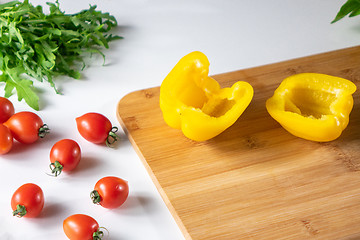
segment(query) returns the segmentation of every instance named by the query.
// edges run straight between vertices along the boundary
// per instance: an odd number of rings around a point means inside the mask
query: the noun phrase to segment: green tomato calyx
[[[16,210],[13,211],[13,216],[22,217],[26,215],[27,211],[25,206],[19,204],[16,206]]]
[[[96,204],[100,204],[101,200],[101,197],[97,190],[93,190],[90,194],[90,196],[92,200],[93,203]]]
[[[55,162],[50,164],[49,166],[52,173],[53,174],[55,174],[52,176],[58,177],[56,176],[60,175],[63,169],[63,167],[59,161],[55,161]]]
[[[112,147],[112,143],[113,144],[117,141],[117,137],[116,132],[118,131],[118,127],[114,126],[108,134],[108,136],[106,140],[106,144],[108,147]]]
[[[38,135],[40,138],[44,138],[49,132],[50,134],[50,128],[46,125],[48,124],[43,124],[45,125],[42,125],[38,132]]]
[[[104,236],[103,230],[102,232],[100,229],[100,228],[95,232],[93,234],[93,240],[101,240]]]

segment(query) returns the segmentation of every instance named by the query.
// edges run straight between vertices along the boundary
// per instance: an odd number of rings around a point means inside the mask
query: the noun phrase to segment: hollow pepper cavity
[[[253,88],[249,83],[242,81],[238,81],[228,88],[221,88],[218,82],[209,76],[209,62],[206,56],[202,52],[196,51],[190,53],[182,58],[169,73],[163,81],[160,88],[160,107],[162,111],[165,122],[172,128],[181,129],[183,133],[186,137],[195,141],[204,141],[212,138],[218,135],[235,123],[248,106],[253,98]]]
[[[266,101],[266,107],[269,114],[289,132],[295,136],[309,140],[321,142],[327,142],[337,139],[348,125],[349,117],[353,107],[353,99],[352,95],[356,90],[356,85],[350,81],[339,77],[316,73],[303,73],[293,75],[283,80],[280,85],[275,91],[273,96]]]

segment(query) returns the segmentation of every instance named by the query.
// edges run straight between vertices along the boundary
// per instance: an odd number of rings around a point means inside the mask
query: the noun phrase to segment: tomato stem
[[[101,201],[101,197],[97,190],[93,190],[90,194],[90,196],[94,204],[100,204]]]
[[[50,128],[46,125],[48,124],[43,124],[40,128],[38,132],[38,136],[41,138],[44,138],[49,132],[50,134]]]
[[[21,217],[25,216],[27,212],[25,206],[19,204],[16,206],[16,210],[13,211],[13,216]]]
[[[63,169],[63,167],[60,162],[56,161],[53,163],[52,163],[49,165],[50,169],[54,175],[56,177],[61,174],[61,173]]]
[[[102,239],[104,235],[103,230],[102,232],[99,228],[97,231],[93,233],[93,240],[101,240]]]
[[[110,131],[106,140],[106,144],[108,147],[112,147],[112,144],[117,141],[117,137],[116,132],[118,131],[118,127],[114,126],[115,127],[112,127],[111,131]]]

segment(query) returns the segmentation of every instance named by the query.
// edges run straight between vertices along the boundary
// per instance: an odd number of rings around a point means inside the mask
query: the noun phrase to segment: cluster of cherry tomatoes
[[[21,143],[28,144],[36,142],[39,138],[43,137],[51,131],[38,115],[32,112],[21,112],[15,113],[13,104],[6,98],[0,97],[0,155],[8,153],[12,147],[14,139]],[[80,136],[93,143],[100,144],[105,143],[109,146],[116,141],[116,134],[117,128],[112,126],[110,121],[104,116],[98,113],[87,113],[75,119]],[[100,179],[95,185],[93,191],[91,191],[90,196],[93,203],[109,209],[120,207],[127,199],[129,192],[128,182],[118,177],[108,176]],[[41,188],[37,185],[33,183],[26,183],[18,188],[14,193],[11,199],[11,206],[14,216],[30,218],[37,217],[42,211],[44,204],[44,194]],[[50,151],[50,168],[54,176],[58,176],[61,172],[71,171],[78,165],[81,159],[81,150],[79,144],[75,141],[71,139],[62,139],[54,144]],[[63,228],[65,233],[68,238],[73,240],[82,239],[100,239],[104,234],[96,220],[87,215],[81,214],[75,214],[70,216],[63,221]]]
[[[15,113],[14,106],[8,99],[1,97],[0,100],[0,154],[4,154],[8,153],[11,149],[13,145],[13,140],[14,138],[21,143],[29,144],[37,141],[40,137],[44,137],[49,131],[47,125],[43,123],[42,119],[35,113],[26,111]]]

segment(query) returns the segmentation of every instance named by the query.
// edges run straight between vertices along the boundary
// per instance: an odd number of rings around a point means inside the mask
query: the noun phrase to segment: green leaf
[[[19,30],[16,26],[16,23],[15,22],[11,22],[9,25],[9,37],[10,35],[9,43],[11,42],[12,38],[16,37],[21,44],[22,46],[24,43],[24,39],[23,39],[21,34]]]
[[[55,53],[56,49],[52,49],[48,43],[49,42],[44,41],[40,41],[43,51],[44,54],[49,61],[52,65],[55,65],[55,61],[56,57],[53,53],[54,51]]]
[[[23,71],[21,67],[17,67],[15,68],[9,69],[8,68],[6,72],[2,73],[8,76],[7,78],[5,90],[5,97],[8,97],[12,95],[12,92],[15,87],[17,93],[18,99],[20,102],[23,98],[27,104],[32,108],[35,110],[39,110],[39,99],[33,89],[33,82],[30,80],[22,78],[20,76]]]
[[[8,98],[13,95],[13,90],[15,87],[14,83],[13,85],[11,81],[7,81],[6,84],[5,89],[4,87],[5,93],[5,97]]]
[[[5,3],[0,5],[0,11],[3,11],[4,9],[11,8],[18,4],[20,4],[20,2],[18,1],[10,1],[12,2]]]
[[[349,17],[353,17],[359,15],[360,13],[360,5],[359,8],[353,11],[352,12],[349,16]]]
[[[360,14],[360,0],[349,0],[344,4],[343,4],[336,16],[334,20],[330,23],[335,23],[349,14],[350,14],[350,17],[352,17]]]
[[[17,93],[18,97],[18,101],[21,101],[23,98],[27,104],[32,108],[35,110],[39,110],[39,98],[35,92],[34,93],[33,83],[31,80],[23,79],[18,82],[17,83],[15,86]]]

